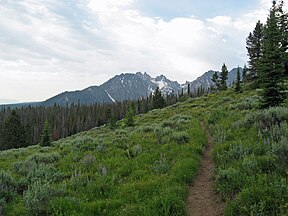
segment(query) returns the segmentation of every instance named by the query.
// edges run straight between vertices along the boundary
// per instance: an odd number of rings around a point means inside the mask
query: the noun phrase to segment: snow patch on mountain
[[[106,91],[108,90],[105,90],[105,91],[109,97],[113,102],[114,104],[116,102],[114,98]]]

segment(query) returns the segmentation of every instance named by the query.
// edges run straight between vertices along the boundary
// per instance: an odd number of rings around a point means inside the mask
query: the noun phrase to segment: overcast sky
[[[115,75],[124,72],[146,72],[153,76],[164,74],[169,78],[183,83],[187,80],[192,81],[210,69],[219,70],[224,61],[230,69],[239,65],[243,66],[247,58],[245,43],[246,38],[259,19],[265,21],[271,4],[270,0],[168,0],[0,0],[0,103],[15,102],[42,101],[63,91],[81,89],[93,85],[99,85]]]

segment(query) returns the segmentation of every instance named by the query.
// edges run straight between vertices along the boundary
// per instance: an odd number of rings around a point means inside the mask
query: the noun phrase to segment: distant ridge
[[[37,106],[44,106],[46,107],[56,105],[64,106],[74,104],[93,104],[97,103],[101,104],[106,103],[114,103],[118,101],[131,100],[139,99],[148,96],[155,91],[158,86],[164,95],[173,93],[177,94],[183,88],[186,92],[189,84],[191,91],[195,91],[202,86],[202,88],[207,89],[213,85],[211,78],[214,72],[211,70],[206,72],[195,80],[181,85],[176,81],[172,81],[163,75],[153,78],[145,72],[143,73],[139,72],[135,73],[124,73],[115,76],[99,86],[91,86],[82,90],[72,91],[68,91],[61,93],[42,102],[1,105],[2,106],[16,108],[14,107]],[[237,68],[233,68],[228,74],[228,79],[227,83],[230,87],[236,79],[237,73]],[[242,74],[242,70],[240,67],[240,71]]]

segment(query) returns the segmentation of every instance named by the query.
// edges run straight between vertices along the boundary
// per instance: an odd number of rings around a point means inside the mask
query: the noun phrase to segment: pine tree
[[[249,73],[247,77],[249,81],[253,81],[256,80],[257,77],[259,60],[261,58],[263,51],[263,32],[264,28],[262,23],[259,21],[258,21],[254,30],[252,34],[251,31],[246,41],[247,46],[246,46],[248,53],[249,59],[248,63],[249,69]]]
[[[283,81],[283,77],[285,69],[283,64],[284,60],[283,50],[281,46],[282,37],[282,33],[279,27],[279,20],[278,11],[279,9],[276,4],[276,1],[273,1],[273,5],[270,12],[264,31],[263,50],[263,56],[260,61],[259,68],[259,77],[260,85],[263,89],[262,98],[262,107],[265,108],[275,106],[279,106],[284,101],[285,97]]]
[[[239,93],[241,90],[241,80],[240,69],[238,65],[237,74],[235,86],[235,91]]]
[[[288,13],[283,10],[284,5],[284,1],[281,1],[278,7],[279,15],[279,25],[282,36],[281,37],[281,46],[284,57],[284,62],[285,72],[286,78],[288,75]]]
[[[26,147],[27,145],[27,140],[26,131],[24,127],[21,122],[20,117],[14,109],[5,121],[3,125],[2,134],[2,144],[1,149],[8,149],[13,148]]]
[[[248,70],[246,64],[245,64],[242,71],[242,81],[244,84],[247,80],[247,74]]]
[[[106,111],[106,116],[108,125],[110,129],[114,129],[116,128],[116,124],[117,120],[115,114],[113,113],[111,108],[109,107]]]
[[[227,90],[227,84],[228,74],[228,70],[224,62],[223,65],[221,69],[220,75],[219,79],[220,77],[220,90],[225,90],[223,91]]]
[[[132,107],[133,106],[130,106],[127,113],[126,112],[125,119],[125,124],[127,127],[131,127],[134,126],[135,122],[134,124],[134,111]]]
[[[52,134],[50,125],[48,121],[46,120],[44,124],[44,126],[41,134],[41,138],[40,145],[43,146],[50,146],[52,141]]]
[[[190,97],[191,92],[190,91],[190,83],[188,83],[187,90],[188,97]]]
[[[214,89],[212,90],[220,90],[220,82],[218,72],[215,71],[213,74],[211,79],[214,84],[212,88]]]
[[[160,109],[164,107],[165,105],[165,101],[163,97],[161,92],[158,87],[157,87],[154,93],[153,98],[153,108],[156,109]]]

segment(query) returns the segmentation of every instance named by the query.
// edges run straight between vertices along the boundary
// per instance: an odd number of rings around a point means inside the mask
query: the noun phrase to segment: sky
[[[208,70],[219,70],[224,62],[231,69],[239,65],[243,66],[247,60],[245,42],[249,32],[253,30],[258,20],[265,22],[271,4],[271,0],[207,0],[203,1],[195,0],[51,0],[0,0],[0,103],[43,101],[64,91],[78,90],[94,85],[99,85],[116,75],[122,73],[146,72],[152,76],[163,74],[172,80],[176,80],[181,83],[194,80]]]

